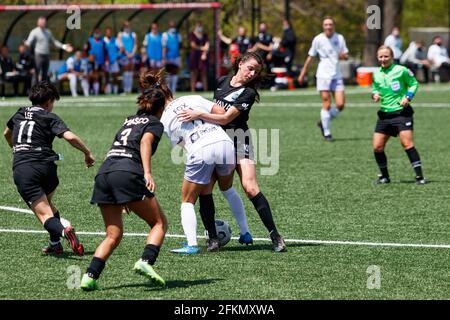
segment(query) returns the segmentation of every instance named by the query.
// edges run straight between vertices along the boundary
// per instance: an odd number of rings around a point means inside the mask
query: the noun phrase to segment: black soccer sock
[[[87,267],[87,272],[88,276],[92,278],[97,280],[102,272],[105,266],[106,261],[102,259],[98,258],[94,256],[92,259],[90,264],[88,268]]]
[[[381,173],[383,177],[389,178],[389,175],[387,163],[387,159],[386,155],[384,151],[380,152],[374,152],[375,158]]]
[[[152,244],[147,244],[144,249],[143,255],[142,256],[142,260],[147,262],[148,264],[152,265],[155,263],[160,251],[160,247]]]
[[[422,166],[419,154],[415,147],[405,150],[417,177],[423,177]]]
[[[50,242],[55,243],[60,241],[60,236],[58,235],[50,234]],[[60,219],[60,214],[58,210],[55,214],[54,212],[54,217],[58,219],[59,221]]]
[[[278,233],[276,228],[275,225],[270,207],[268,202],[266,198],[262,193],[263,192],[259,192],[256,196],[251,199],[250,199],[259,215],[263,223],[271,235],[272,232]]]
[[[55,242],[59,241],[60,237],[62,237],[63,232],[64,228],[60,221],[60,220],[55,217],[51,217],[44,222],[44,228],[49,232],[51,241]]]
[[[200,195],[199,198],[200,207],[199,211],[204,226],[207,231],[210,238],[217,238],[217,233],[215,225],[215,207],[212,193],[207,195]]]

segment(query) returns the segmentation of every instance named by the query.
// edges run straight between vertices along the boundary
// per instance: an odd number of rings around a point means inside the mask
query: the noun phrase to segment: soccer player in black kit
[[[52,146],[54,137],[63,138],[75,148],[84,153],[86,167],[94,166],[95,160],[90,151],[78,136],[72,133],[66,125],[56,114],[52,113],[55,100],[59,100],[59,94],[55,86],[49,82],[43,81],[33,86],[30,90],[29,96],[32,106],[20,108],[7,123],[4,135],[14,154],[13,165],[13,173],[14,181],[21,196],[50,234],[50,244],[41,251],[46,254],[63,254],[63,248],[60,242],[60,237],[66,237],[74,253],[81,256],[84,252],[83,246],[79,241],[72,226],[64,227],[60,220],[60,214],[58,210],[52,203],[52,198],[59,183],[55,161],[60,157],[53,151]]]
[[[253,52],[247,52],[236,60],[234,67],[235,74],[218,78],[217,87],[214,93],[214,102],[224,108],[225,114],[202,113],[198,111],[187,110],[180,113],[179,118],[183,121],[192,121],[198,119],[221,125],[226,132],[230,135],[235,144],[237,164],[236,169],[239,175],[243,189],[255,208],[268,231],[273,244],[273,251],[278,252],[283,252],[287,250],[284,240],[276,228],[268,201],[259,188],[256,178],[256,167],[253,155],[253,148],[247,124],[251,108],[255,101],[259,101],[259,96],[257,88],[262,80],[263,60],[259,55]],[[212,196],[212,182],[205,190],[200,197],[200,212],[204,224],[210,226],[214,225],[214,204]],[[241,233],[240,243],[248,243],[245,239]]]
[[[137,114],[128,117],[117,133],[104,162],[96,175],[93,194],[91,203],[99,205],[104,220],[106,231],[106,237],[96,250],[93,258],[81,282],[81,289],[88,291],[98,289],[97,281],[105,265],[106,261],[121,241],[123,234],[122,210],[124,206],[135,213],[151,227],[142,256],[134,265],[135,272],[147,277],[151,282],[159,286],[165,286],[165,281],[152,268],[159,254],[167,229],[167,221],[154,194],[155,184],[151,174],[151,159],[156,150],[164,129],[162,124],[159,120],[164,110],[166,95],[172,96],[171,92],[158,84],[153,78],[162,76],[148,71],[140,76],[140,84],[143,91],[137,100],[138,108]]]

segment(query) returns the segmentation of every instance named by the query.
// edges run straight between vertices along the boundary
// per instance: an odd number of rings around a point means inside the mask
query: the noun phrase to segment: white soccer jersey
[[[314,57],[319,56],[320,60],[317,70],[316,77],[323,79],[341,79],[342,76],[339,65],[339,55],[343,53],[348,53],[348,49],[344,38],[342,35],[335,32],[331,38],[329,38],[323,33],[319,34],[313,39],[312,46],[307,55]]]
[[[193,95],[191,96],[183,96],[173,101],[166,107],[160,120],[164,126],[164,131],[170,139],[172,146],[179,145],[185,148],[188,154],[194,152],[207,145],[221,141],[232,141],[222,128],[218,125],[198,120],[187,122],[180,122],[177,118],[177,114],[184,109],[189,109],[207,112],[210,113],[214,104],[214,103],[198,95]]]

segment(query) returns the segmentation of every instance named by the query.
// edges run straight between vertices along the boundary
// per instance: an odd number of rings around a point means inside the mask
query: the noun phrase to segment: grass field
[[[389,186],[376,187],[371,184],[378,174],[371,148],[371,138],[376,119],[377,106],[371,103],[366,89],[347,88],[347,109],[333,124],[334,143],[324,143],[315,124],[319,118],[320,100],[314,90],[262,92],[262,102],[251,111],[250,127],[262,129],[280,129],[280,153],[278,174],[263,177],[258,170],[260,186],[270,201],[279,230],[287,240],[349,241],[362,243],[322,243],[311,241],[289,241],[287,254],[273,254],[269,240],[256,241],[254,246],[243,247],[234,239],[219,253],[206,253],[202,239],[203,252],[195,256],[179,256],[169,253],[169,249],[180,245],[182,238],[167,237],[155,269],[168,281],[165,289],[152,287],[142,278],[132,272],[133,263],[140,257],[145,236],[126,236],[107,264],[99,283],[103,290],[90,293],[68,289],[67,283],[79,269],[84,274],[93,252],[102,239],[101,235],[80,234],[87,252],[86,256],[80,258],[68,253],[61,258],[41,256],[40,249],[48,241],[45,233],[27,233],[23,230],[44,230],[31,214],[0,210],[0,299],[422,299],[450,299],[449,237],[450,180],[449,153],[450,86],[422,86],[415,101],[415,141],[422,158],[425,175],[431,183],[416,187],[411,166],[397,139],[390,141],[387,150],[392,182]],[[63,216],[71,221],[79,232],[103,232],[103,223],[98,208],[89,204],[95,174],[125,116],[135,112],[135,96],[72,99],[64,96],[57,104],[54,111],[62,117],[71,129],[85,140],[99,161],[92,171],[84,168],[82,155],[63,141],[55,141],[54,149],[66,158],[58,164],[60,183],[54,202]],[[182,235],[179,208],[183,166],[172,164],[168,139],[164,137],[153,160],[153,173],[157,186],[157,197],[169,219],[169,235]],[[11,151],[4,140],[0,145],[0,206],[27,208],[14,187],[11,170]],[[252,234],[258,238],[269,238],[250,201],[244,200]],[[28,103],[23,99],[7,99],[0,102],[0,124],[4,125],[17,107]],[[218,216],[230,222],[235,237],[239,230],[222,196],[218,192],[215,198]],[[144,233],[148,231],[145,223],[135,216],[124,216],[125,233]],[[368,266],[379,266],[381,278],[380,289],[368,289]],[[412,244],[448,245],[434,247],[408,246]],[[242,196],[242,190],[236,178],[236,187]]]

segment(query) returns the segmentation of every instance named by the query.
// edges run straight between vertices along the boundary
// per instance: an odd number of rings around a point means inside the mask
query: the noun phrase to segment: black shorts
[[[235,158],[236,164],[239,164],[239,161],[243,159],[249,159],[254,161],[255,158],[254,153],[254,149],[251,136],[250,131],[245,131],[245,133],[241,135],[240,131],[236,131],[234,136],[230,136],[230,137],[233,141],[235,149]]]
[[[59,180],[57,176],[57,166],[52,162],[46,162],[42,163],[38,162],[31,162],[29,163],[24,163],[17,166],[13,169],[13,177],[19,193],[28,206],[29,206],[43,195],[49,195],[56,189],[59,184]]]
[[[413,113],[414,113],[411,107],[407,107],[399,112],[390,113],[378,112],[378,118],[374,132],[396,137],[398,136],[399,132],[409,130],[413,131],[414,127]]]
[[[142,200],[146,197],[152,197],[155,195],[146,188],[144,177],[134,173],[123,171],[114,171],[112,172],[97,175],[95,179],[95,183],[92,197],[91,204],[125,204],[129,202],[138,201]]]

